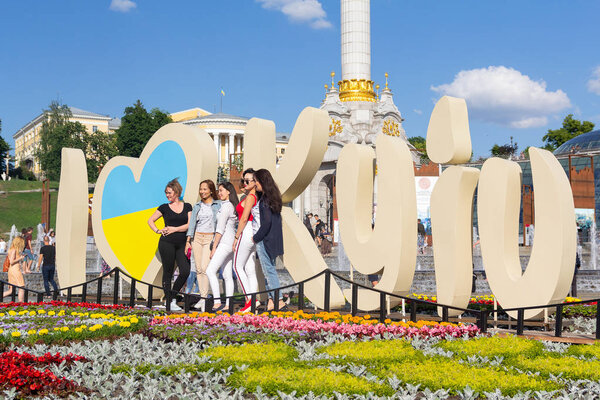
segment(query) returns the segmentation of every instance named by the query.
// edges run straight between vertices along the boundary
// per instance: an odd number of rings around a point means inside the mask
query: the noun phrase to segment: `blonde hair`
[[[165,190],[165,192],[167,188],[171,188],[175,194],[179,197],[181,196],[183,190],[181,185],[178,181],[178,178],[175,178],[167,183]]]
[[[23,238],[21,237],[15,237],[12,242],[10,248],[11,249],[16,249],[17,251],[17,253],[21,253],[23,250],[25,246],[25,242]]]

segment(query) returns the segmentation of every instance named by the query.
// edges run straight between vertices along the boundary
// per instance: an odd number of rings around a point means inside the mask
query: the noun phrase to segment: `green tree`
[[[408,138],[409,143],[412,144],[415,148],[420,154],[420,160],[422,164],[426,164],[430,162],[430,160],[428,157],[426,149],[426,139],[420,136],[414,136],[416,137],[412,137]]]
[[[46,117],[40,132],[40,144],[36,152],[36,156],[46,177],[51,180],[56,180],[60,179],[61,158],[62,148],[65,147],[81,149],[85,154],[88,177],[89,182],[95,182],[98,176],[100,168],[111,158],[117,155],[115,136],[99,131],[90,133],[81,123],[68,121],[72,115],[68,106],[52,102],[49,109],[45,111]]]
[[[2,127],[2,121],[0,118],[0,173],[5,172],[6,166],[6,158],[10,159],[9,152],[11,149],[9,145],[1,135]]]
[[[594,123],[587,121],[582,122],[573,118],[573,114],[569,114],[563,119],[562,128],[553,130],[549,129],[542,139],[545,143],[544,148],[551,151],[555,150],[561,145],[571,139],[582,134],[592,131],[594,127]]]
[[[492,156],[497,157],[505,158],[509,158],[513,156],[517,153],[518,146],[515,141],[514,144],[511,136],[511,143],[502,145],[494,144],[490,151]]]
[[[46,177],[51,180],[59,180],[60,176],[61,160],[61,152],[63,147],[77,148],[85,151],[85,146],[83,138],[86,136],[86,129],[80,122],[70,122],[69,119],[73,115],[67,105],[52,101],[48,110],[43,110],[46,115],[40,133],[40,142],[35,154]]]
[[[122,120],[120,128],[116,132],[116,144],[119,154],[132,157],[139,157],[144,147],[154,133],[161,127],[171,122],[171,118],[167,113],[163,112],[156,108],[152,109],[149,114],[139,99],[137,102],[132,106],[125,108],[125,114]]]

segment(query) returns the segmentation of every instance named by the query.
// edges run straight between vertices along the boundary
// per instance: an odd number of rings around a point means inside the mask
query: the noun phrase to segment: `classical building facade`
[[[41,113],[12,135],[15,142],[15,156],[16,166],[22,163],[38,177],[42,174],[39,162],[35,156],[40,140],[40,133],[43,123],[47,117],[46,113]],[[71,122],[79,122],[84,125],[88,132],[93,133],[97,131],[112,133],[119,127],[121,122],[119,118],[113,118],[109,116],[88,111],[73,107],[70,107],[72,115],[70,119]]]
[[[232,155],[242,155],[244,146],[244,132],[249,118],[222,113],[212,113],[200,108],[195,108],[173,113],[172,112],[171,117],[173,121],[202,128],[209,133],[215,144],[219,165],[228,168]],[[289,134],[283,133],[277,133],[276,145],[278,161],[285,153],[285,149],[289,140]]]

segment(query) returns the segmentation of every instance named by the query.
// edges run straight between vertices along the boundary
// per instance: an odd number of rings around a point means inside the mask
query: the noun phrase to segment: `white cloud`
[[[264,7],[262,8],[276,10],[281,12],[288,17],[291,21],[301,23],[308,23],[313,29],[322,29],[329,28],[333,25],[327,20],[327,16],[321,4],[318,0],[255,0]]]
[[[432,90],[440,94],[464,98],[469,108],[469,115],[476,119],[508,126],[518,129],[545,126],[548,121],[547,117],[571,106],[571,102],[563,90],[547,91],[546,82],[542,80],[536,81],[514,69],[501,66],[491,66],[487,68],[460,71],[455,77],[453,82],[436,86],[430,86]]]
[[[116,11],[125,13],[137,7],[137,5],[134,1],[130,0],[112,0],[109,9],[113,11]]]
[[[600,66],[597,66],[594,70],[592,74],[592,78],[587,82],[587,87],[589,91],[598,95],[600,95]]]
[[[418,109],[413,109],[413,113],[414,112],[419,115],[421,115],[423,113],[422,110]]]

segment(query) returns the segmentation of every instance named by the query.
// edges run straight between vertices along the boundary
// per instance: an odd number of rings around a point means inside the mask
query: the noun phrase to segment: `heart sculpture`
[[[199,183],[205,179],[215,179],[217,171],[217,158],[214,143],[204,129],[173,123],[160,128],[152,137],[145,147],[140,158],[116,157],[110,160],[102,170],[96,184],[92,214],[92,223],[97,246],[102,256],[109,266],[122,268],[134,278],[157,284],[161,279],[161,264],[157,256],[157,249],[160,236],[153,232],[147,224],[148,219],[161,204],[166,202],[164,191],[166,184],[174,178],[178,178],[183,188],[183,200],[194,205],[198,196]],[[165,225],[160,218],[156,226],[160,228]]]

